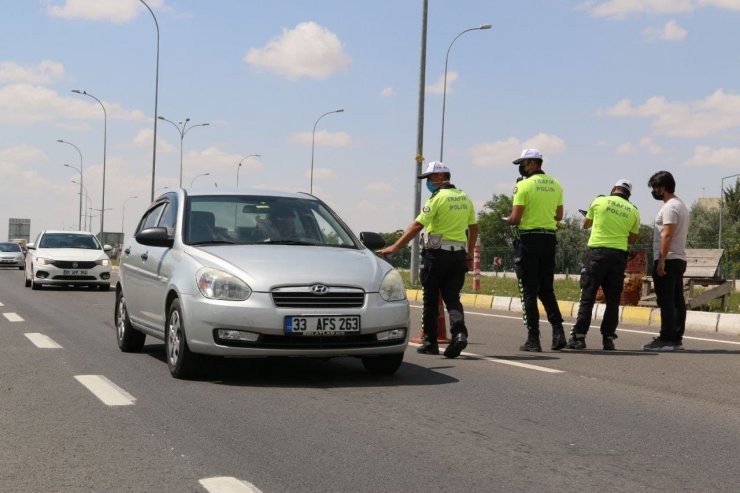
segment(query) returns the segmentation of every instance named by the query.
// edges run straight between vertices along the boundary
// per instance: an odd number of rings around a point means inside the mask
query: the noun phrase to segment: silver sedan
[[[25,261],[25,256],[21,247],[18,243],[12,242],[2,242],[0,245],[0,267],[13,267],[22,270],[24,269]]]
[[[371,373],[392,374],[400,367],[409,336],[409,307],[404,284],[399,273],[371,251],[384,245],[380,235],[362,232],[359,240],[329,207],[311,195],[275,192],[232,190],[178,190],[166,192],[150,206],[142,217],[133,236],[122,252],[116,295],[115,321],[120,349],[125,352],[141,351],[146,334],[165,341],[169,371],[179,379],[197,373],[208,356],[237,357],[297,356],[325,358],[343,356],[358,356]]]

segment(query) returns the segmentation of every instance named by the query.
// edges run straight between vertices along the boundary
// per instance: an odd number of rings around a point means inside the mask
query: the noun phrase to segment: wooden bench
[[[729,302],[729,296],[733,289],[733,282],[727,280],[720,276],[719,271],[720,263],[724,249],[686,249],[687,267],[684,277],[684,292],[687,308],[692,309],[704,305],[717,298],[721,298],[721,310],[725,310]],[[641,299],[637,305],[641,306],[657,306],[652,277],[646,275],[643,279]],[[707,287],[714,286],[709,289],[695,295],[695,290],[697,286]]]

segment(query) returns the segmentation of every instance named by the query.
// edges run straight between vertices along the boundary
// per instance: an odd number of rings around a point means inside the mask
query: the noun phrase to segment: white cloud
[[[384,97],[391,97],[396,95],[396,94],[395,90],[391,87],[385,87],[381,92],[381,96]]]
[[[133,141],[134,146],[141,149],[151,149],[154,133],[152,128],[142,129],[134,136]],[[169,143],[166,139],[162,138],[158,130],[157,137],[157,153],[169,153],[174,152],[175,149],[173,145]]]
[[[701,6],[709,6],[723,9],[739,11],[740,9],[740,1],[736,0],[699,0],[698,3]]]
[[[40,86],[22,83],[0,87],[0,123],[29,124],[40,122],[64,120],[97,119],[103,119],[103,114],[98,104],[80,100],[78,97],[63,97],[53,90]],[[125,110],[115,103],[104,103],[109,118],[128,120],[141,120],[145,118],[144,112],[136,110]]]
[[[241,160],[242,164],[240,172],[243,178],[247,172],[261,171],[264,167],[263,163],[256,156],[244,161],[242,155],[229,152],[214,146],[211,146],[199,151],[192,151],[185,154],[184,161],[184,167],[191,166],[195,168],[207,164],[208,170],[221,171],[231,174],[236,175],[238,164]]]
[[[377,181],[379,182],[371,182],[366,185],[366,189],[371,192],[376,193],[387,194],[392,192],[396,189],[389,184],[384,182]]]
[[[48,60],[44,60],[35,66],[23,66],[11,61],[0,63],[0,82],[39,84],[49,84],[54,81],[61,79],[65,76],[64,67],[61,63]]]
[[[349,147],[352,143],[352,139],[350,135],[344,132],[331,133],[327,131],[322,130],[315,133],[315,146],[338,147]],[[291,142],[301,144],[308,145],[312,145],[312,138],[313,134],[310,132],[302,132],[300,133],[296,133],[291,136]]]
[[[661,15],[678,14],[691,12],[696,8],[697,4],[696,0],[612,0],[600,1],[592,0],[581,4],[580,9],[585,10],[595,17],[603,17],[621,20],[632,14],[654,14]]]
[[[651,155],[655,155],[659,154],[663,152],[663,148],[655,143],[651,138],[646,137],[646,138],[641,139],[640,143],[640,147],[646,149]]]
[[[20,144],[9,148],[4,149],[0,149],[0,172],[5,173],[16,173],[22,163],[27,163],[48,162],[48,156],[44,152],[37,148],[24,144]]]
[[[325,179],[323,180],[332,179],[336,179],[336,174],[332,169],[326,168],[320,168],[316,167],[313,171],[314,180],[319,179]],[[310,177],[311,173],[309,169],[303,174],[307,177]]]
[[[637,152],[637,148],[631,143],[627,142],[628,143],[624,143],[617,147],[616,152],[616,153],[620,155],[633,154]]]
[[[47,8],[47,12],[50,16],[68,19],[81,19],[93,21],[107,21],[117,23],[129,22],[141,13],[146,13],[146,7],[138,0],[65,0],[62,5],[52,5]],[[163,0],[147,0],[147,4],[154,10],[170,10]]]
[[[701,137],[717,133],[723,130],[740,127],[740,95],[729,94],[720,89],[702,100],[689,102],[671,102],[660,96],[650,97],[642,106],[633,106],[629,99],[623,99],[602,113],[612,117],[642,117],[652,119],[652,127],[661,134],[676,137]]]
[[[262,48],[251,48],[244,58],[244,62],[259,68],[274,72],[288,79],[293,80],[303,76],[316,79],[324,79],[335,73],[348,67],[351,61],[350,57],[344,53],[342,43],[336,35],[314,22],[305,22],[298,24],[293,30],[283,29],[282,35],[272,40]]]
[[[719,166],[731,168],[737,168],[740,161],[740,148],[725,148],[713,149],[708,146],[696,146],[694,152],[694,156],[683,164],[689,166]]]
[[[543,154],[545,162],[553,155],[564,151],[566,147],[564,140],[559,137],[542,133],[540,133],[530,138],[522,141],[515,137],[511,137],[506,140],[489,143],[484,143],[473,145],[469,150],[473,163],[477,166],[510,166],[513,160],[520,156],[522,149],[531,148],[538,148]]]
[[[643,31],[644,36],[649,40],[672,41],[679,41],[683,40],[687,37],[688,31],[679,25],[674,19],[666,23],[661,29],[649,28]]]
[[[437,81],[432,84],[426,85],[426,92],[433,94],[443,95],[445,91],[444,90],[444,75],[441,75]],[[453,94],[453,83],[459,78],[459,74],[454,71],[448,71],[447,78],[447,87],[446,94]]]

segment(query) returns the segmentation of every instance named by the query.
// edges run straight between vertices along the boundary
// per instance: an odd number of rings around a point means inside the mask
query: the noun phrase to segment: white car
[[[45,230],[40,233],[35,242],[27,245],[28,252],[25,262],[25,286],[35,290],[44,285],[65,285],[97,287],[104,291],[110,289],[111,262],[107,252],[111,251],[112,247],[108,245],[102,246],[96,237],[92,233],[81,231],[59,231]]]
[[[116,296],[115,322],[120,350],[127,352],[141,352],[146,335],[164,340],[169,370],[175,378],[184,378],[196,373],[209,356],[230,357],[358,357],[371,374],[392,374],[401,366],[409,335],[409,306],[402,277],[392,266],[372,252],[385,244],[379,234],[361,233],[359,240],[327,205],[309,194],[219,189],[211,190],[172,190],[159,197],[144,214],[134,234],[122,253]]]
[[[2,242],[0,245],[0,267],[11,267],[23,270],[24,268],[24,254],[20,244],[13,242]]]

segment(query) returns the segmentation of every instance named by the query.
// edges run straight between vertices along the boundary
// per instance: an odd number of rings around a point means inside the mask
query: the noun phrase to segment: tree
[[[557,235],[558,247],[556,257],[556,262],[555,271],[561,273],[576,273],[580,272],[587,249],[587,245],[590,231],[582,229],[583,219],[579,214],[578,216],[566,215],[561,222],[558,228]]]
[[[513,270],[513,251],[514,229],[501,217],[508,217],[512,209],[512,198],[503,194],[494,194],[491,200],[487,201],[478,214],[479,236],[482,250],[481,259],[481,270],[495,270],[494,260],[497,256],[503,259],[503,268],[507,270]]]
[[[410,268],[411,249],[410,245],[407,244],[399,250],[391,257],[386,259],[390,264],[397,268]],[[399,229],[389,233],[379,233],[384,240],[386,245],[391,245],[401,237],[403,233],[403,230]]]

